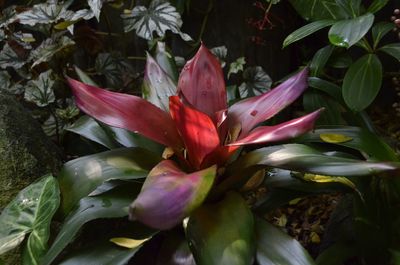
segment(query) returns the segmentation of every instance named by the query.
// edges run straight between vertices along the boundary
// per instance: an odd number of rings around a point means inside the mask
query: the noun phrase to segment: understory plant
[[[326,128],[309,134],[322,110],[316,110],[309,114],[276,125],[264,123],[296,100],[308,86],[308,68],[301,69],[269,92],[228,105],[224,78],[220,63],[202,44],[197,53],[183,68],[176,85],[174,76],[166,73],[157,61],[148,54],[143,87],[143,98],[96,87],[92,79],[76,68],[80,80],[68,78],[77,106],[91,117],[83,116],[72,130],[113,150],[74,159],[67,162],[56,177],[47,176],[23,190],[4,210],[0,217],[0,254],[10,250],[23,242],[23,264],[30,264],[228,264],[317,264],[299,243],[262,218],[266,212],[293,199],[320,192],[355,192],[361,206],[368,202],[360,178],[374,178],[383,186],[399,187],[397,177],[400,166],[389,147],[373,134],[368,134],[357,128]],[[246,202],[246,191],[267,187],[267,192],[253,204]],[[74,242],[84,224],[95,224],[93,239],[84,235]],[[62,224],[55,229],[48,249],[47,244],[50,236],[50,224],[52,220]],[[96,219],[114,220],[103,225],[91,222]],[[387,251],[394,248],[396,241],[387,245]],[[393,193],[385,193],[389,201]],[[367,224],[374,222],[365,217]]]

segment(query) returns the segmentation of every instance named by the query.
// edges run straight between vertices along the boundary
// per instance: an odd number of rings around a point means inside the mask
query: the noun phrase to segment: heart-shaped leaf
[[[67,162],[63,167],[58,177],[59,182],[62,195],[62,211],[67,214],[80,199],[88,195],[104,182],[117,179],[122,180],[145,178],[152,167],[158,163],[160,158],[150,152],[140,148],[123,148],[83,157]]]
[[[47,70],[49,71],[44,72],[39,75],[38,79],[29,81],[27,86],[25,90],[25,94],[24,96],[27,101],[34,102],[37,106],[42,107],[46,106],[55,101],[55,95],[53,90],[53,86],[55,81],[51,78],[52,70]]]
[[[380,89],[382,82],[382,65],[378,57],[374,54],[366,54],[351,65],[346,74],[343,81],[342,91],[344,100],[349,108],[356,111],[361,111],[370,105],[377,95]]]
[[[219,265],[223,264],[238,265],[249,265],[253,264],[255,250],[254,225],[253,215],[243,199],[239,194],[233,193],[228,193],[222,201],[216,204],[210,205],[204,205],[197,210],[190,216],[186,229],[186,235],[196,261],[197,265]]]
[[[241,98],[245,98],[259,95],[269,91],[272,84],[272,80],[268,74],[264,70],[261,66],[257,66],[253,67],[247,67],[243,73],[243,77],[244,81],[239,87],[239,93]]]
[[[18,246],[29,233],[23,252],[23,258],[24,264],[29,264],[36,265],[41,264],[39,261],[47,249],[47,243],[50,233],[50,222],[59,205],[60,201],[59,191],[57,182],[54,177],[49,175],[44,177],[37,182],[32,184],[21,191],[17,196],[2,212],[0,216],[0,254],[4,253]]]
[[[328,36],[331,43],[336,46],[348,48],[356,44],[359,40],[363,38],[365,34],[369,31],[374,21],[374,15],[369,13],[352,19],[344,20],[339,21],[334,24],[329,31]]]

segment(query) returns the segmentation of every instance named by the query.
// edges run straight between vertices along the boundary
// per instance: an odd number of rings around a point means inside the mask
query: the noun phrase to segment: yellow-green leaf
[[[345,177],[340,177],[334,176],[336,177],[323,175],[313,174],[308,174],[308,173],[303,176],[304,180],[320,183],[330,183],[334,182],[343,184],[349,187],[354,190],[356,190],[357,189],[355,184],[347,178]]]
[[[121,237],[117,237],[115,238],[111,238],[110,241],[115,244],[119,246],[127,248],[132,249],[136,248],[151,238],[147,238],[139,240],[135,239]]]
[[[354,139],[343,134],[327,133],[322,133],[324,134],[320,134],[320,138],[325,142],[330,143],[342,143],[347,142],[352,140]]]

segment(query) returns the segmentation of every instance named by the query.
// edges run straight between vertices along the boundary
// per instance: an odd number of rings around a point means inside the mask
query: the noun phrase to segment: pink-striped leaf
[[[267,93],[254,97],[238,102],[231,106],[228,111],[229,128],[233,128],[240,124],[242,130],[240,134],[239,139],[246,137],[251,130],[259,123],[264,121],[272,117],[298,98],[307,87],[307,81],[308,69],[306,68],[298,73]]]
[[[199,169],[204,157],[217,148],[220,144],[219,136],[214,123],[209,116],[199,111],[183,105],[178,96],[172,96],[170,99],[170,109],[171,115],[182,138],[186,148],[189,160],[193,167]]]
[[[178,83],[178,91],[183,94],[184,98],[195,108],[205,113],[214,119],[214,114],[219,111],[227,108],[227,98],[225,84],[222,70],[218,59],[202,44],[197,53],[191,60],[187,62],[180,75]]]
[[[202,204],[208,193],[212,187],[215,179],[217,166],[213,166],[206,169],[189,174],[187,174],[180,170],[172,160],[164,160],[154,167],[147,177],[140,193],[135,201],[130,205],[130,220],[138,220],[147,225],[153,228],[164,230],[172,228],[178,224],[195,209]]]
[[[313,129],[315,122],[318,118],[323,110],[324,109],[320,109],[316,111],[304,116],[273,126],[264,126],[258,127],[252,131],[245,137],[241,139],[230,144],[231,146],[252,144],[256,144],[272,142],[282,141],[297,137]]]
[[[131,95],[113,92],[82,83],[68,77],[68,81],[73,91],[77,106],[86,113],[96,119],[111,126],[122,128],[141,134],[159,143],[172,147],[177,150],[182,147],[182,142],[171,118],[168,114],[152,104],[141,98]]]

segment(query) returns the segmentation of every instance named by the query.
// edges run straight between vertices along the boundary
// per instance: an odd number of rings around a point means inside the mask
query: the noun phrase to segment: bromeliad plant
[[[126,147],[75,159],[67,163],[55,181],[49,176],[34,186],[28,187],[1,215],[0,224],[8,224],[0,234],[0,253],[15,247],[30,230],[34,234],[32,238],[42,238],[40,246],[29,238],[24,254],[27,264],[52,264],[71,241],[83,225],[92,220],[102,218],[119,218],[129,215],[132,222],[121,231],[121,226],[112,231],[101,231],[105,241],[97,240],[93,245],[68,255],[59,264],[126,264],[129,260],[136,264],[239,264],[316,264],[299,243],[255,215],[253,209],[259,213],[260,207],[249,207],[240,192],[255,177],[263,176],[265,168],[280,168],[284,172],[297,171],[295,179],[290,174],[276,175],[279,185],[296,182],[294,186],[305,185],[308,189],[319,190],[300,176],[304,173],[323,175],[332,182],[353,183],[342,179],[348,177],[398,172],[399,163],[365,161],[330,153],[324,153],[304,144],[273,145],[241,154],[240,146],[254,144],[268,144],[294,138],[310,130],[322,110],[276,125],[256,126],[272,117],[299,97],[307,87],[307,69],[300,71],[269,92],[228,105],[223,74],[218,60],[202,45],[194,58],[188,62],[182,71],[176,86],[173,80],[149,54],[147,58],[144,85],[144,99],[130,95],[112,92],[69,78],[68,82],[73,90],[78,107],[101,123],[87,118],[73,129],[113,149],[118,142]],[[60,216],[67,216],[49,250],[45,248],[49,230],[42,229],[38,234],[38,228],[48,227],[54,211],[48,212],[41,202],[36,201],[31,221],[20,226],[21,220],[13,217],[16,208],[24,206],[32,194],[42,194],[41,198],[53,197],[53,201],[58,202],[58,184],[61,192]],[[161,157],[143,148],[133,147],[132,135],[116,127],[123,128],[142,135],[166,147]],[[125,248],[114,246],[110,240],[116,244]],[[144,183],[137,181],[145,178]]]

